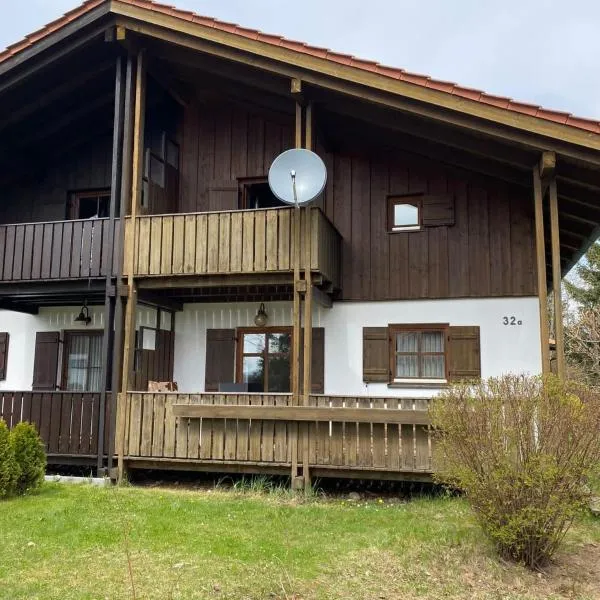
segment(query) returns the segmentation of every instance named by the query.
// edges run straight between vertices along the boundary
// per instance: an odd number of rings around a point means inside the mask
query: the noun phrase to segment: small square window
[[[419,197],[411,196],[392,196],[388,198],[388,230],[392,232],[410,231],[419,230],[421,227],[421,201]]]

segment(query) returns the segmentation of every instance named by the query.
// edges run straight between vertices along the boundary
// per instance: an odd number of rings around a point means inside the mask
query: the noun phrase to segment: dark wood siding
[[[342,255],[342,300],[377,300],[536,295],[532,201],[523,189],[479,175],[456,169],[422,158],[395,151],[368,154],[339,152],[329,154],[317,146],[328,167],[329,182],[321,202],[326,214],[343,236]],[[387,233],[387,195],[421,193],[452,199],[454,225],[429,226],[420,231]]]
[[[66,218],[68,195],[71,190],[110,189],[112,140],[110,136],[91,139],[89,144],[66,156],[62,156],[56,164],[49,163],[45,164],[40,161],[31,161],[31,170],[27,177],[2,189],[2,202],[0,202],[0,223],[14,223],[62,220]]]
[[[328,167],[328,181],[324,195],[317,203],[342,234],[342,280],[340,300],[385,300],[536,295],[532,201],[525,190],[478,174],[447,166],[427,158],[390,148],[369,148],[358,139],[338,146],[344,150],[326,150],[326,144],[318,138],[316,148]],[[182,131],[180,213],[231,209],[235,198],[236,178],[265,176],[272,160],[283,150],[293,146],[293,116],[276,113],[258,112],[235,105],[192,103],[185,110]],[[448,205],[442,219],[438,216],[433,220],[452,224],[425,227],[422,231],[387,233],[387,199],[389,195],[414,193],[444,198]],[[224,188],[235,190],[232,194],[213,191]]]
[[[230,195],[209,193],[211,189],[222,188],[238,178],[265,176],[274,157],[293,145],[293,121],[275,113],[271,115],[253,113],[235,105],[222,104],[218,105],[192,103],[185,109],[181,153],[181,175],[180,212],[197,212],[232,208]],[[215,198],[221,197],[227,206],[214,206]]]

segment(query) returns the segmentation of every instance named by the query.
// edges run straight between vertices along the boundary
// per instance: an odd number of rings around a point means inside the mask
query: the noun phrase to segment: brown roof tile
[[[379,64],[375,62],[290,40],[276,35],[266,34],[254,29],[244,27],[195,14],[195,13],[149,0],[120,0],[121,2],[165,14],[206,27],[212,28],[259,41],[268,44],[285,47],[295,51],[359,69],[377,73],[383,76],[495,106],[511,111],[530,115],[600,134],[600,121],[577,117],[567,113],[545,109],[538,106],[514,101],[508,98],[487,94],[481,91],[460,86],[452,82],[440,81],[426,76]],[[82,4],[68,12],[62,17],[54,21],[20,41],[9,46],[0,53],[0,63],[31,46],[36,42],[83,15],[107,0],[85,0]]]

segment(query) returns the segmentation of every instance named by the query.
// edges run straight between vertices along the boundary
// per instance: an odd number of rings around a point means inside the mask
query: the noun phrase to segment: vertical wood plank
[[[259,420],[251,420],[250,425],[249,450],[248,455],[248,460],[255,462],[260,462],[261,458],[262,432],[262,426],[263,422]],[[249,395],[249,405],[262,405],[262,395]]]
[[[386,464],[386,433],[384,424],[373,423],[372,428],[372,453],[373,467],[384,469]],[[372,403],[374,408],[385,409],[385,400],[382,398],[374,398]]]
[[[160,275],[168,275],[172,274],[173,244],[173,216],[162,216],[161,263]]]
[[[164,456],[164,440],[165,418],[165,410],[166,398],[164,394],[154,394],[153,397],[153,419],[154,417],[151,455],[154,457],[160,458]]]
[[[242,254],[243,232],[243,212],[235,212],[231,214],[230,256],[230,272],[234,273],[238,273],[242,271]]]
[[[274,454],[274,421],[263,421],[262,433],[262,437],[261,460],[265,462],[272,462]],[[274,397],[266,394],[263,398],[263,405],[272,406],[275,404]]]
[[[224,459],[229,461],[236,460],[237,430],[237,419],[226,419],[224,425],[224,437],[225,441],[224,446]],[[227,405],[233,405],[237,404],[237,396],[233,394],[227,394],[224,398],[224,403]]]
[[[172,409],[173,405],[177,400],[177,394],[167,394],[165,397],[165,417],[164,421],[165,425],[164,430],[164,457],[175,457],[176,431],[176,419],[173,415],[173,411]]]
[[[154,394],[140,394],[140,398],[142,406],[142,420],[141,429],[140,452],[140,456],[150,457],[152,455],[154,418]]]
[[[142,217],[137,217],[137,222],[138,234],[136,270],[137,274],[142,275],[147,275],[149,272],[150,252],[151,244],[151,217],[144,216]]]
[[[197,224],[195,215],[185,215],[185,237],[184,260],[184,272],[188,274],[194,273],[196,261],[196,232]]]
[[[196,246],[195,271],[199,274],[207,273],[208,232],[206,227],[208,222],[206,214],[201,214],[196,216]]]
[[[386,467],[387,469],[396,471],[400,469],[401,464],[400,445],[400,426],[396,424],[387,424],[386,429],[387,438],[386,453]],[[399,403],[397,398],[386,399],[387,408],[391,410],[397,410]]]
[[[208,215],[207,256],[207,273],[217,273],[219,269],[219,213],[212,213]]]
[[[266,221],[266,271],[274,271],[278,269],[278,214],[279,210],[275,209],[265,211]]]
[[[151,227],[150,234],[151,238],[150,243],[150,248],[149,267],[148,271],[150,275],[161,275],[161,261],[162,239],[162,217],[158,216],[151,217]]]
[[[344,465],[349,466],[354,466],[358,464],[358,424],[355,422],[346,422],[344,425]],[[356,408],[356,399],[348,397],[344,401],[345,407],[349,407]]]
[[[242,261],[242,271],[247,273],[254,271],[254,253],[255,249],[254,242],[254,236],[255,214],[252,212],[248,211],[243,213],[243,231],[242,246],[243,250]]]
[[[278,249],[277,253],[278,263],[278,269],[281,271],[288,271],[291,267],[291,217],[292,213],[291,209],[277,210],[279,236],[278,237]]]
[[[130,418],[128,452],[128,456],[140,456],[141,431],[142,423],[142,399],[141,394],[133,393],[135,394],[131,394],[131,401]]]
[[[184,418],[175,418],[176,424],[176,449],[175,456],[178,458],[187,458],[188,452],[188,427],[190,419]],[[179,394],[176,399],[177,403],[184,404],[189,404],[189,396],[185,394]]]
[[[172,274],[182,274],[184,271],[184,257],[185,235],[185,217],[181,215],[177,215],[173,217],[173,244],[172,267]]]
[[[254,245],[254,272],[264,272],[266,268],[266,211],[260,210],[255,213]]]
[[[198,459],[200,450],[200,419],[190,419],[188,425],[188,439],[187,458],[192,459]],[[200,396],[196,395],[190,395],[190,404],[200,404]]]
[[[331,423],[331,436],[330,449],[331,465],[340,466],[344,464],[344,423]],[[344,403],[343,399],[335,397],[331,399],[331,408],[341,408]]]
[[[211,419],[201,418],[200,443],[200,459],[210,459],[212,456],[212,436],[213,420]],[[201,403],[206,404],[213,404],[214,397],[211,395],[203,395],[201,398]]]
[[[223,460],[224,456],[224,423],[223,419],[215,419],[213,423],[212,440],[212,447],[211,458],[215,460]],[[218,404],[220,405],[224,404],[224,396],[220,394],[216,394],[214,397],[214,404]]]

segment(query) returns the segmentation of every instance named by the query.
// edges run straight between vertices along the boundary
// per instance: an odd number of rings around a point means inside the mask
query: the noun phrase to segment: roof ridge
[[[487,93],[481,90],[462,86],[457,83],[436,79],[430,76],[407,71],[403,69],[382,64],[378,62],[297,41],[275,34],[266,33],[259,30],[205,16],[170,5],[160,3],[154,0],[118,0],[126,4],[162,13],[206,27],[212,28],[265,43],[285,48],[340,64],[349,66],[422,87],[428,88],[518,113],[528,115],[595,133],[600,135],[600,120],[575,116],[568,112],[548,109],[539,105],[518,101],[508,97]],[[110,0],[84,0],[84,2],[50,23],[8,47],[0,53],[0,63],[8,59],[101,4]]]

